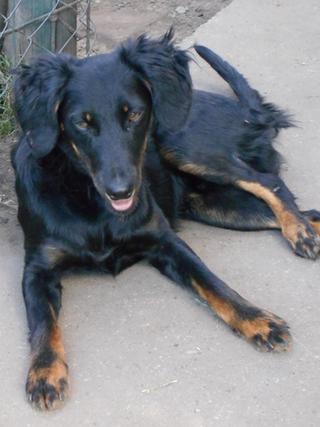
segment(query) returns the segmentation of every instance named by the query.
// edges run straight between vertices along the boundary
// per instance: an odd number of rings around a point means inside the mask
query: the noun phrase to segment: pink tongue
[[[129,209],[132,206],[133,202],[133,197],[131,197],[127,199],[111,200],[110,201],[113,208],[118,211],[125,211]]]

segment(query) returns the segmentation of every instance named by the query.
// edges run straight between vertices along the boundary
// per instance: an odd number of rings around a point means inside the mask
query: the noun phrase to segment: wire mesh
[[[12,74],[9,70],[17,67],[23,63],[28,63],[32,57],[42,53],[56,53],[65,52],[85,56],[91,53],[94,30],[90,15],[91,0],[48,0],[40,2],[25,0],[0,0],[0,115],[4,112],[7,103],[5,99],[10,91],[12,78]]]

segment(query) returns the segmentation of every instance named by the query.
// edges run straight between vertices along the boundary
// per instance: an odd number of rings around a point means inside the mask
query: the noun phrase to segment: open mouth
[[[123,212],[127,211],[133,206],[134,200],[134,193],[136,192],[133,192],[129,198],[121,199],[115,199],[111,198],[106,192],[105,194],[114,210],[118,211],[119,212]]]

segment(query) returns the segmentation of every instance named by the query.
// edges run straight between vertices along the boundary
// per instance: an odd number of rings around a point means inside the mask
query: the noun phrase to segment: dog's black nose
[[[132,196],[133,192],[133,188],[132,186],[128,186],[114,185],[106,189],[106,193],[110,198],[112,200],[128,199]]]

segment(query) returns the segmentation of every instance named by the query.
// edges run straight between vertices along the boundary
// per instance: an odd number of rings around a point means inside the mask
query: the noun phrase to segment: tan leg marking
[[[55,323],[50,334],[48,341],[43,348],[33,355],[31,366],[28,374],[26,388],[27,395],[31,403],[39,410],[52,410],[57,409],[68,396],[69,383],[68,382],[68,367],[65,360],[65,352],[62,340],[61,333],[59,326]]]
[[[189,162],[187,162],[180,165],[179,164],[179,169],[183,171],[184,172],[190,173],[190,174],[198,176],[208,175],[210,173],[208,169],[204,166],[199,165]]]
[[[165,149],[160,147],[161,154],[167,161],[175,166],[180,170],[187,173],[198,176],[209,175],[210,171],[206,166],[200,165],[190,162],[186,162],[179,160],[179,155],[176,151],[168,149]]]
[[[300,236],[307,238],[308,236],[305,224],[294,214],[288,211],[285,207],[283,203],[272,191],[258,183],[239,180],[236,184],[241,188],[253,194],[257,197],[265,201],[272,210],[278,220],[283,234],[285,238],[289,241],[293,248],[295,248]]]
[[[211,291],[204,288],[199,283],[192,279],[192,285],[202,299],[204,299],[219,317],[235,331],[244,337],[250,342],[263,351],[285,351],[289,349],[291,344],[291,337],[286,322],[277,316],[265,310],[259,310],[259,314],[255,318],[245,319],[241,318],[234,307],[231,304],[215,294]]]
[[[316,221],[310,221],[311,226],[312,226],[318,235],[319,237],[320,235],[320,222]]]

